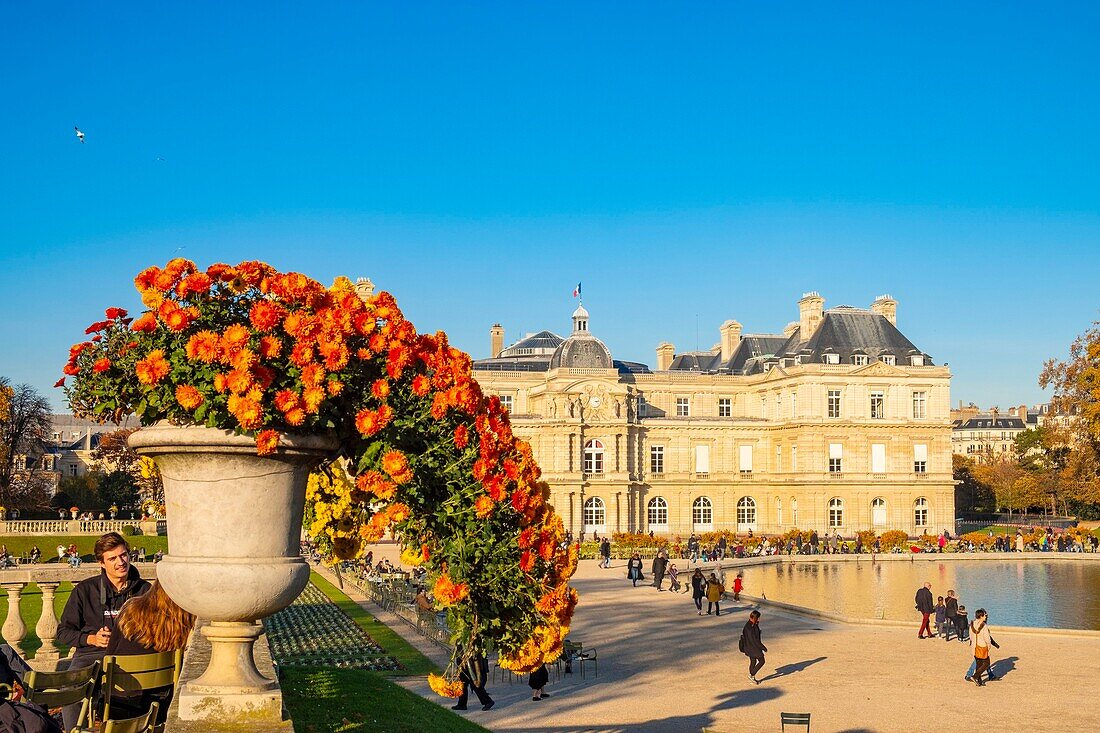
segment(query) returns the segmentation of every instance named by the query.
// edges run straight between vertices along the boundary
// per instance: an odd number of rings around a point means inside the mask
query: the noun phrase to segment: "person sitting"
[[[144,547],[138,548],[137,559],[138,562],[146,562],[146,551]]]
[[[32,549],[30,553],[30,562],[33,564],[38,564],[41,556],[41,550],[36,544]]]
[[[125,656],[174,651],[185,647],[196,622],[196,617],[179,606],[168,596],[159,582],[155,582],[150,591],[125,602],[117,618],[116,633],[112,633],[106,651],[107,655]],[[152,702],[160,703],[157,719],[160,725],[166,718],[173,691],[170,686],[133,693],[116,693],[112,695],[111,716],[116,719],[139,716],[148,710]]]

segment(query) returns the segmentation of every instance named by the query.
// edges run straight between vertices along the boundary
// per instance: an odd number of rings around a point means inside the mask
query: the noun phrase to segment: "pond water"
[[[972,619],[978,607],[989,611],[991,625],[1100,630],[1100,562],[1026,560],[982,561],[937,561],[933,559],[916,559],[912,562],[882,561],[873,563],[869,556],[857,562],[791,563],[743,568],[745,593],[856,618],[880,618],[920,622],[913,597],[924,582],[931,582],[933,599],[953,589]],[[727,570],[727,587],[732,586],[732,578]]]

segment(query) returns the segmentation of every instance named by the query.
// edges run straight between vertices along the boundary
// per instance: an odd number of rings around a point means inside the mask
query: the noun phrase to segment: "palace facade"
[[[728,320],[720,327],[720,342],[711,351],[678,353],[669,342],[657,346],[656,367],[614,359],[605,344],[589,330],[589,314],[581,304],[573,314],[573,332],[565,339],[548,330],[532,334],[504,348],[504,330],[497,324],[490,329],[491,358],[474,361],[475,376],[486,392],[498,395],[511,414],[514,432],[530,442],[551,489],[551,500],[573,534],[639,531],[682,536],[719,529],[776,533],[795,528],[851,534],[862,529],[903,529],[914,535],[954,527],[950,372],[913,344],[896,327],[897,301],[882,295],[867,310],[848,306],[825,309],[823,297],[812,291],[798,301],[799,318],[780,333],[744,334],[740,323]]]

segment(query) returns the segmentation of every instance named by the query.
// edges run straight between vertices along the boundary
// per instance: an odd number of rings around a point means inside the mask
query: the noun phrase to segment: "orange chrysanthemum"
[[[107,371],[111,365],[111,360],[105,357],[99,359],[94,363],[92,368],[94,373],[99,373]]]
[[[282,340],[275,336],[268,335],[261,338],[260,343],[260,355],[266,359],[273,359],[278,357],[282,350]]]
[[[379,379],[374,381],[371,387],[371,393],[377,400],[384,400],[390,395],[390,385],[388,381],[383,379]]]
[[[455,605],[465,599],[469,594],[469,586],[465,583],[456,583],[445,573],[437,579],[433,587],[433,595],[436,601],[443,607],[447,607]]]
[[[396,450],[390,450],[383,455],[381,464],[383,469],[398,485],[406,483],[413,478],[413,473],[409,465],[407,458],[403,452]]]
[[[431,672],[428,676],[429,687],[438,695],[449,698],[457,698],[461,696],[463,689],[463,682],[455,680],[450,680],[440,675]]]
[[[200,391],[195,387],[191,385],[179,385],[175,391],[175,397],[177,402],[186,409],[193,410],[200,406],[205,400]]]
[[[479,495],[474,503],[474,508],[476,516],[481,519],[489,517],[493,512],[495,504],[491,498],[485,495]]]
[[[203,330],[191,336],[186,345],[186,354],[189,359],[209,363],[216,361],[220,355],[220,340],[217,334],[208,330]]]
[[[231,358],[234,354],[248,343],[250,336],[249,328],[241,324],[231,324],[225,331],[222,336],[222,347],[226,357]]]
[[[325,378],[326,374],[324,367],[318,364],[313,363],[308,365],[301,370],[300,380],[304,386],[311,387],[320,385]]]
[[[306,413],[303,409],[295,407],[289,410],[284,413],[284,418],[289,425],[297,427],[303,424],[306,418]]]
[[[257,454],[262,456],[271,454],[275,452],[279,444],[280,436],[278,432],[274,430],[269,429],[259,432],[256,437]]]
[[[427,376],[420,374],[413,378],[411,385],[411,391],[417,396],[422,397],[427,395],[431,388],[431,381]]]
[[[138,379],[142,384],[153,385],[161,381],[170,372],[170,365],[165,359],[163,350],[158,349],[150,353],[146,358],[139,361],[135,364],[135,369]]]
[[[279,323],[282,317],[283,309],[276,304],[266,300],[260,300],[255,303],[250,310],[249,315],[249,319],[252,325],[260,332],[266,333],[274,329]]]

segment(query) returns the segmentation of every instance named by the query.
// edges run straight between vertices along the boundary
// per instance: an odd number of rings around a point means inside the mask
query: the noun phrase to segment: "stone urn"
[[[78,511],[76,510],[71,510],[71,515],[73,520],[76,520],[78,515]]]
[[[156,461],[164,484],[169,551],[157,568],[158,581],[179,605],[210,623],[200,629],[211,645],[210,661],[204,673],[180,691],[180,719],[280,717],[281,703],[277,682],[264,677],[256,668],[252,647],[264,628],[257,621],[286,608],[308,584],[310,569],[300,554],[300,536],[307,480],[311,470],[335,451],[336,441],[328,436],[283,436],[276,454],[257,456],[254,438],[200,426],[177,426],[162,422],[135,432],[127,441],[133,450]]]

